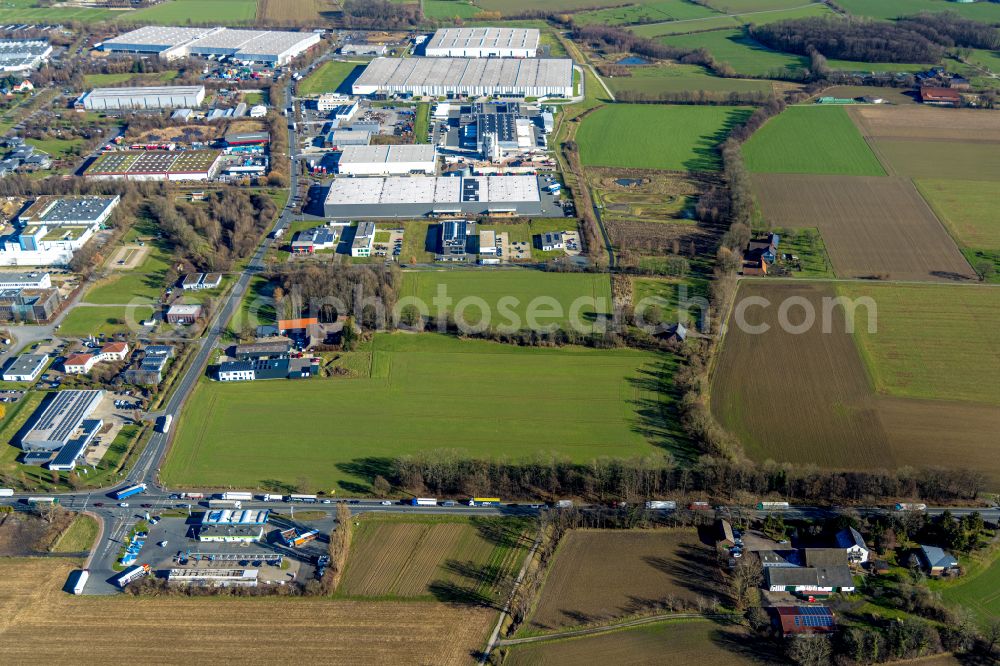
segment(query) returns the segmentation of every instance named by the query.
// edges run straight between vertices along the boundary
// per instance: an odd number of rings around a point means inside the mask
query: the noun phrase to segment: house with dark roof
[[[754,239],[750,240],[744,253],[742,273],[746,275],[763,275],[767,274],[769,267],[776,263],[780,238],[777,234],[772,233],[763,239]]]
[[[731,549],[735,544],[735,539],[732,527],[729,521],[724,519],[719,519],[716,524],[716,545]]]
[[[766,585],[771,592],[787,592],[814,595],[826,595],[842,592],[853,592],[855,588],[853,578],[847,565],[831,567],[765,567]]]
[[[770,609],[773,625],[785,637],[797,634],[831,633],[836,627],[833,611],[828,606],[777,606]]]
[[[802,550],[805,566],[810,567],[834,567],[847,566],[848,562],[847,555],[845,551],[839,548],[806,548]]]
[[[926,545],[920,545],[917,552],[917,556],[922,566],[930,575],[935,576],[947,573],[957,568],[959,564],[958,560],[950,553],[938,547]]]
[[[853,563],[862,564],[868,562],[870,555],[870,551],[867,546],[863,537],[855,528],[851,527],[842,530],[836,535],[835,539],[837,546],[845,551],[849,562]]]

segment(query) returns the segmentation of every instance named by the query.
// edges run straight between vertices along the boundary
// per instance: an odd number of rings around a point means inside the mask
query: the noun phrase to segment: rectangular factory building
[[[103,390],[68,390],[57,392],[21,440],[21,448],[27,451],[53,451],[61,448],[68,443],[76,431],[96,408],[105,394]]]
[[[230,58],[236,61],[281,66],[320,42],[320,33],[219,28],[189,28],[154,26],[147,26],[124,34],[104,42],[101,46],[103,51],[156,54],[163,60],[173,60],[194,56],[219,59]]]
[[[511,215],[554,216],[563,214],[550,196],[542,193],[536,176],[469,176],[457,177],[409,178],[405,177],[334,179],[325,200],[325,216],[333,219],[356,218],[411,218],[429,216],[474,215]]]
[[[47,61],[53,50],[51,44],[45,40],[0,40],[0,71],[6,73],[25,72],[34,68]]]
[[[520,58],[536,58],[540,37],[540,30],[532,28],[462,27],[463,28],[442,28],[437,30],[426,46],[425,55],[429,57],[463,57],[484,58],[497,57]]]
[[[392,94],[423,96],[441,96],[472,97],[497,95],[519,97],[571,97],[573,93],[573,76],[572,59],[434,58],[377,58],[371,62],[352,85],[352,92],[357,95]]]
[[[214,177],[219,167],[222,150],[189,150],[187,151],[117,151],[100,154],[84,172],[84,176],[99,179],[156,180],[183,181],[188,180],[208,180]]]
[[[205,86],[153,86],[148,87],[96,88],[85,94],[76,102],[77,107],[89,110],[130,110],[184,108],[198,108],[205,99]]]
[[[338,170],[340,174],[353,176],[374,175],[403,175],[416,172],[428,174],[434,174],[436,170],[436,148],[432,145],[345,145],[338,162]]]

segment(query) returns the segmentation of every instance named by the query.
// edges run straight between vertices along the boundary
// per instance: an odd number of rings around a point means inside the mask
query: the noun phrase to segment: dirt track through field
[[[974,279],[973,271],[955,243],[910,181],[902,178],[771,174],[754,174],[753,179],[756,193],[765,217],[773,226],[795,228],[818,227],[838,277],[880,277],[884,279],[909,280],[965,281]]]

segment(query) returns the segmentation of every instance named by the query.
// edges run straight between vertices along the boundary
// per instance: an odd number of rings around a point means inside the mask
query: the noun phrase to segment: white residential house
[[[104,344],[97,355],[98,361],[107,361],[111,362],[120,361],[124,361],[127,357],[130,351],[127,342],[113,342]]]
[[[64,361],[64,370],[66,374],[87,374],[98,361],[98,357],[95,354],[83,353],[81,354],[73,354]]]
[[[850,527],[839,532],[836,537],[838,547],[845,549],[849,562],[861,564],[867,562],[870,556],[870,551],[867,546],[863,537],[856,529]]]

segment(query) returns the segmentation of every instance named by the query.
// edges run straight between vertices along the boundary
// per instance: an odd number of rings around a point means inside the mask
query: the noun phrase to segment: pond
[[[615,180],[615,183],[621,186],[626,187],[637,187],[643,184],[644,180],[640,178],[620,178]]]
[[[652,61],[642,57],[636,56],[629,56],[619,60],[616,64],[621,65],[649,65]]]

